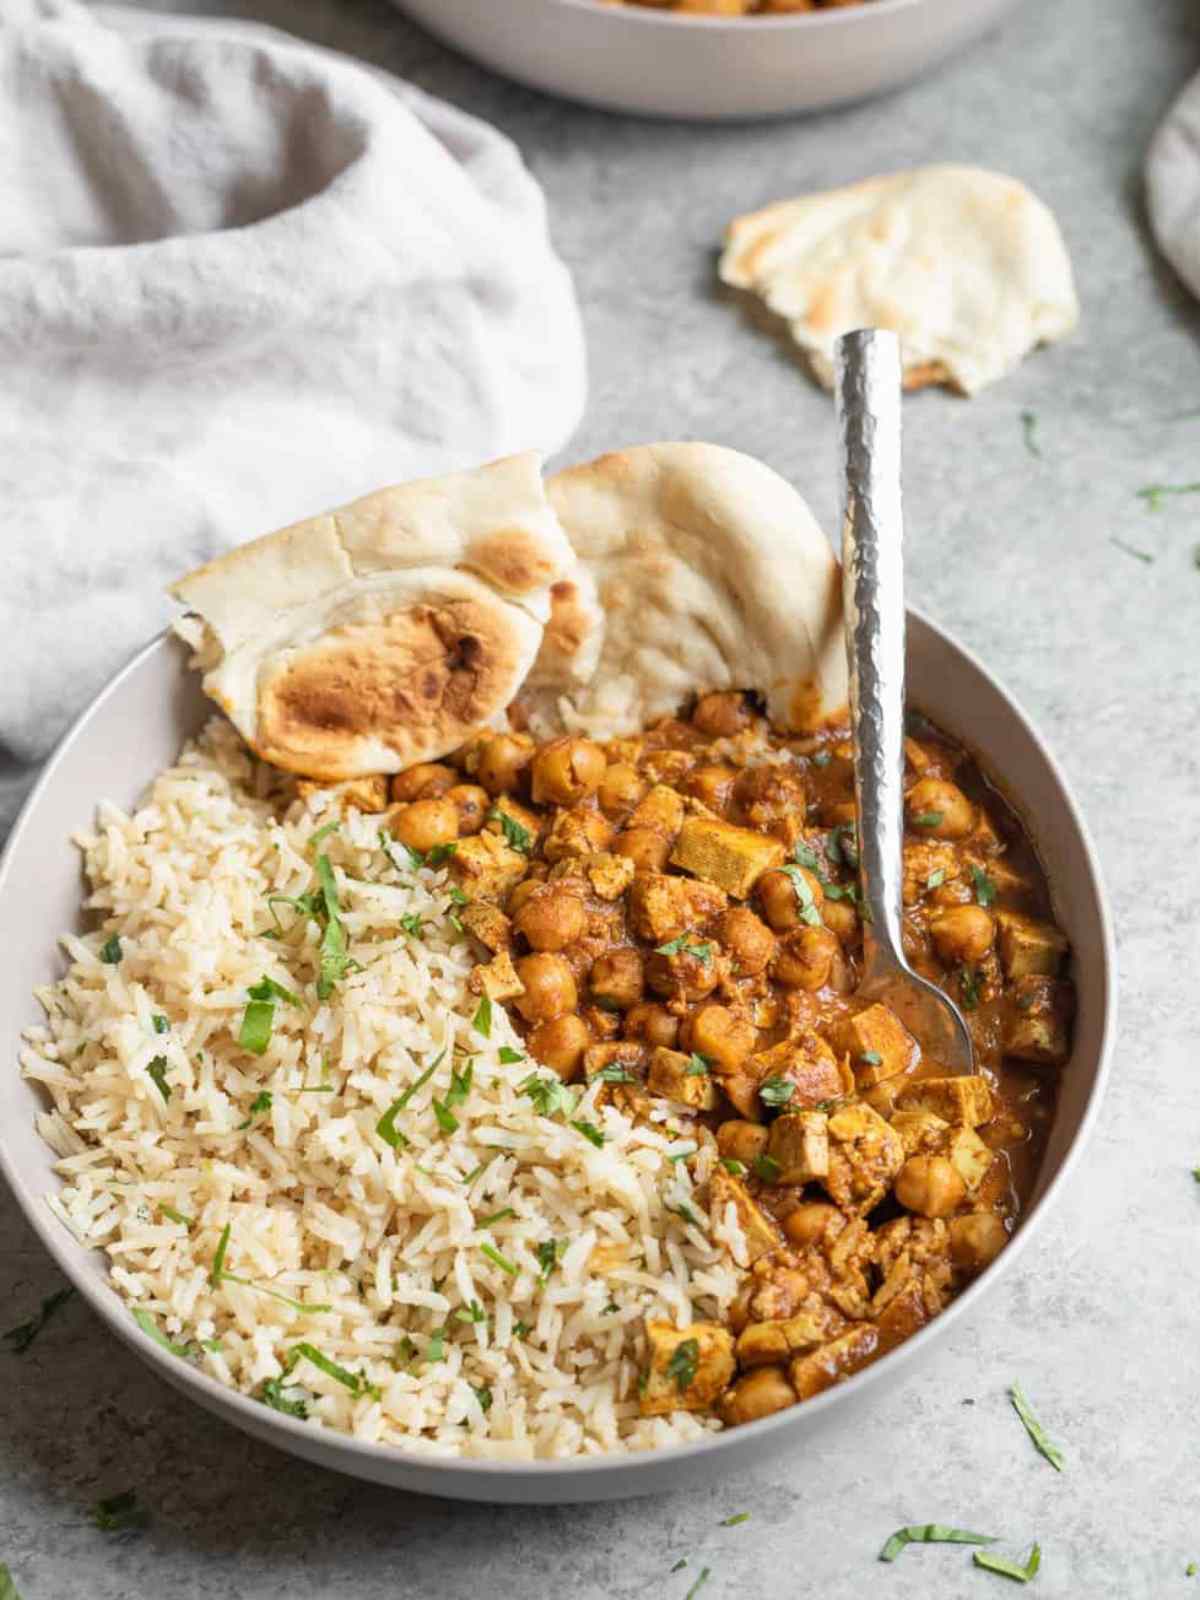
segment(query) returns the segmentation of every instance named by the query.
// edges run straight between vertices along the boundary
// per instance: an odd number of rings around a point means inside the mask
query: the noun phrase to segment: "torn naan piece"
[[[1079,311],[1069,256],[1054,216],[1027,188],[1011,178],[977,168],[939,165],[869,179],[854,185],[781,202],[731,222],[719,268],[723,282],[756,295],[785,323],[821,385],[832,390],[834,344],[839,335],[862,326],[891,329],[901,336],[906,388],[943,384],[970,395],[1006,374],[1035,346],[1064,338],[1077,324]]]
[[[582,627],[580,649],[596,662],[580,682],[580,657],[559,649],[552,661],[541,660],[521,701],[538,732],[566,726],[606,737],[635,732],[656,717],[675,713],[690,696],[720,689],[753,689],[763,693],[775,723],[801,731],[813,730],[844,710],[847,696],[839,569],[830,547],[801,496],[761,462],[727,448],[698,443],[669,443],[632,448],[559,473],[548,481],[548,497],[594,584],[601,606],[593,627]]]
[[[393,772],[443,756],[504,713],[537,656],[550,615],[552,588],[577,562],[546,496],[537,455],[529,452],[472,471],[390,487],[242,546],[180,580],[170,591],[202,620],[184,619],[179,630],[196,645],[205,691],[221,706],[251,747],[272,765],[325,782]]]

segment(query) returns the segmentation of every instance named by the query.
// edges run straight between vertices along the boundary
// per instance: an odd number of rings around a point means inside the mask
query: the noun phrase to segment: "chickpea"
[[[626,814],[634,808],[646,792],[648,785],[633,766],[623,761],[607,766],[598,790],[598,798],[601,808],[607,815],[616,817]]]
[[[439,763],[420,763],[392,777],[390,787],[391,799],[395,802],[406,803],[421,799],[437,798],[457,783],[457,776],[451,768]]]
[[[642,959],[637,949],[622,947],[598,957],[594,963],[590,975],[590,986],[593,996],[607,1006],[621,1010],[628,1010],[642,1000],[644,986],[644,979]]]
[[[745,730],[753,720],[753,711],[747,696],[741,692],[711,692],[700,698],[692,714],[692,722],[697,729],[711,737],[732,737]]]
[[[750,908],[736,905],[725,912],[718,926],[719,937],[728,950],[739,974],[753,976],[764,971],[773,957],[777,942],[774,934]]]
[[[930,921],[929,930],[938,953],[947,965],[967,964],[974,965],[981,961],[992,947],[995,931],[993,919],[983,907],[968,904],[950,907],[941,911]]]
[[[971,833],[976,825],[975,808],[958,786],[948,781],[934,778],[922,778],[905,795],[905,809],[908,826],[923,838],[960,839]]]
[[[853,799],[847,798],[827,801],[822,803],[819,809],[819,819],[824,826],[831,827],[857,826],[857,808]]]
[[[801,926],[784,935],[780,941],[772,969],[775,980],[784,987],[815,992],[829,982],[835,959],[840,956],[840,946],[835,935],[826,927]]]
[[[723,814],[730,802],[738,772],[732,767],[717,765],[696,767],[687,777],[684,787],[688,793],[719,814]]]
[[[783,1218],[782,1227],[787,1240],[798,1248],[803,1248],[817,1244],[826,1236],[831,1224],[842,1216],[835,1206],[821,1202],[806,1202],[798,1205]]]
[[[765,1366],[752,1370],[741,1377],[721,1396],[720,1409],[722,1419],[731,1426],[751,1422],[792,1406],[797,1402],[797,1396],[783,1368],[779,1366]]]
[[[791,872],[786,873],[778,869],[771,869],[760,877],[756,886],[756,891],[766,919],[772,928],[782,932],[802,925],[801,891],[795,883]],[[816,876],[806,868],[798,867],[793,870],[801,875],[810,893],[812,903],[820,913],[825,901],[824,891]]]
[[[946,1217],[965,1200],[966,1190],[962,1178],[949,1160],[942,1156],[914,1155],[905,1162],[895,1180],[894,1189],[897,1200],[909,1210],[930,1218]]]
[[[605,851],[612,841],[613,827],[600,810],[590,806],[582,806],[569,810],[562,810],[557,813],[549,834],[541,847],[547,861],[556,862],[574,856],[588,855]]]
[[[598,789],[605,773],[607,764],[602,748],[590,740],[570,735],[552,741],[540,749],[533,758],[531,772],[532,796],[535,803],[549,803],[572,806]]]
[[[638,827],[625,830],[618,834],[613,844],[613,852],[633,861],[638,870],[658,872],[664,870],[672,848],[672,841],[653,829],[646,827]]]
[[[567,1082],[578,1076],[581,1071],[584,1053],[592,1042],[588,1027],[578,1015],[569,1012],[541,1023],[532,1030],[527,1041],[530,1052],[537,1061],[553,1070]]]
[[[477,834],[482,828],[486,814],[490,806],[490,798],[485,790],[477,785],[464,784],[457,785],[446,791],[445,798],[455,805],[459,815],[459,835],[466,836]]]
[[[459,813],[452,801],[445,797],[412,802],[394,816],[390,824],[393,835],[411,850],[424,853],[438,846],[454,842],[459,836]]]
[[[677,1042],[679,1029],[679,1019],[660,1004],[650,1002],[643,1002],[632,1007],[626,1015],[625,1026],[625,1038],[643,1040],[647,1045],[674,1048]]]
[[[834,901],[826,898],[822,908],[822,919],[825,925],[838,939],[842,945],[851,945],[857,943],[861,933],[858,915],[852,903],[847,900]]]
[[[516,931],[523,936],[534,951],[558,951],[580,939],[587,928],[587,914],[582,899],[559,883],[537,885],[537,890],[525,899],[513,918]]]
[[[521,907],[525,905],[537,890],[543,887],[543,881],[535,877],[526,877],[511,890],[508,897],[507,906],[508,913],[511,918],[515,918]]]
[[[525,734],[510,733],[497,735],[484,741],[479,748],[474,764],[474,776],[492,797],[516,790],[533,755],[534,741]]]
[[[992,1213],[976,1213],[953,1219],[949,1225],[950,1254],[955,1265],[966,1271],[979,1272],[992,1262],[1007,1243],[1008,1235],[1002,1219]]]
[[[517,974],[524,986],[524,992],[514,1000],[514,1005],[527,1022],[536,1024],[551,1020],[567,1012],[574,1012],[577,1004],[577,987],[571,967],[560,954],[545,952],[536,952],[520,959],[516,964]]]
[[[716,1135],[717,1146],[722,1157],[739,1161],[749,1168],[760,1155],[765,1154],[770,1132],[765,1126],[737,1119],[730,1119],[719,1126]]]
[[[710,943],[707,958],[683,950],[671,956],[655,951],[646,960],[646,980],[648,987],[658,994],[668,997],[680,996],[694,1000],[703,999],[715,988],[720,976],[715,958],[715,952]]]
[[[757,1040],[757,1031],[752,1022],[719,1004],[710,1003],[701,1006],[687,1018],[682,1031],[684,1047],[708,1057],[719,1067],[730,1071],[736,1070],[754,1050]]]

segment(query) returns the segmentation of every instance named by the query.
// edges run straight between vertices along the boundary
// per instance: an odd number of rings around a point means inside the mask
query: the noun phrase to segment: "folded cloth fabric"
[[[486,125],[395,80],[265,28],[10,0],[0,10],[0,469],[5,581],[0,588],[0,773],[38,760],[93,689],[169,615],[165,583],[228,546],[381,485],[533,447],[549,452],[566,441],[581,415],[585,383],[582,332],[569,276],[548,242],[542,195],[511,143]]]
[[[1147,203],[1152,228],[1160,248],[1190,290],[1200,298],[1200,75],[1195,76],[1176,100],[1152,140],[1146,163]]]

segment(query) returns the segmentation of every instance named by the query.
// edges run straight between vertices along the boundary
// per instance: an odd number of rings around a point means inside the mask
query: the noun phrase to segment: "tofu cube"
[[[848,1019],[842,1030],[841,1046],[847,1052],[857,1087],[861,1089],[869,1088],[884,1080],[909,1072],[916,1064],[919,1054],[916,1042],[891,1009],[877,1002]]]
[[[1012,911],[999,911],[995,913],[1002,964],[1007,975],[1012,980],[1034,975],[1056,977],[1069,950],[1069,940],[1054,924],[1033,919]]]
[[[953,1130],[944,1152],[963,1180],[969,1193],[974,1193],[985,1179],[994,1159],[994,1153],[984,1142],[973,1128],[961,1126]]]
[[[921,1110],[904,1110],[895,1112],[890,1119],[892,1128],[901,1138],[906,1159],[912,1155],[932,1153],[941,1149],[950,1130],[951,1124],[936,1114]]]
[[[494,798],[483,826],[486,831],[505,837],[502,817],[506,818],[529,835],[530,848],[536,843],[541,829],[541,820],[538,814],[522,805],[510,794],[504,793]]]
[[[801,1111],[780,1115],[771,1126],[768,1144],[768,1156],[780,1166],[777,1182],[784,1184],[803,1184],[825,1178],[829,1169],[828,1117],[819,1111]]]
[[[648,1362],[640,1384],[639,1409],[643,1416],[667,1415],[678,1410],[704,1411],[710,1408],[733,1378],[735,1370],[734,1341],[730,1332],[718,1323],[698,1322],[681,1329],[666,1321],[646,1320]]]
[[[764,1255],[780,1247],[783,1238],[774,1223],[751,1197],[744,1184],[735,1176],[722,1166],[714,1167],[709,1183],[708,1203],[710,1215],[714,1223],[723,1220],[727,1207],[732,1204],[747,1245],[748,1261],[752,1263]]]
[[[953,1124],[965,1124],[972,1127],[985,1123],[991,1119],[994,1109],[992,1092],[986,1079],[980,1075],[962,1075],[950,1077],[932,1077],[918,1080],[905,1086],[896,1099],[897,1109],[930,1112]]]
[[[834,1113],[827,1119],[830,1144],[829,1172],[821,1182],[835,1203],[844,1209],[866,1213],[883,1198],[905,1159],[901,1139],[884,1118],[861,1101]]]
[[[760,1084],[772,1079],[782,1079],[794,1086],[792,1094],[782,1109],[793,1111],[815,1108],[826,1101],[840,1099],[853,1086],[830,1045],[814,1031],[809,1030],[792,1039],[788,1039],[750,1056],[745,1069]]]
[[[635,876],[635,863],[627,857],[607,852],[595,852],[570,863],[571,870],[579,870],[586,878],[597,897],[610,902],[619,899]],[[563,875],[556,866],[550,873],[551,880]]]
[[[468,987],[472,993],[480,995],[486,994],[491,1000],[500,1002],[514,998],[524,993],[524,985],[516,972],[510,953],[506,950],[498,953],[490,963],[477,965],[472,971],[468,980]]]
[[[886,1353],[906,1340],[929,1320],[929,1316],[920,1275],[910,1277],[901,1289],[889,1298],[885,1307],[878,1313],[875,1323],[879,1337],[879,1354]]]
[[[778,865],[784,859],[785,849],[780,840],[715,819],[693,816],[684,821],[670,859],[671,863],[718,887],[734,898],[747,899],[763,872]]]
[[[477,835],[459,840],[449,864],[452,874],[469,898],[500,900],[524,877],[528,867],[527,858],[509,847],[496,833],[484,831]]]
[[[718,1091],[715,1081],[707,1071],[700,1073],[689,1069],[694,1067],[693,1058],[686,1054],[661,1046],[655,1048],[651,1058],[647,1082],[651,1092],[684,1104],[695,1110],[704,1111],[714,1110],[718,1102]]]
[[[317,780],[297,779],[296,796],[306,800],[317,794],[326,793],[331,795],[333,803],[326,815],[341,816],[353,808],[363,813],[380,814],[389,808],[389,790],[388,777],[381,775],[371,775],[333,784]]]
[[[635,937],[655,945],[668,942],[714,918],[725,908],[726,895],[708,885],[656,872],[636,872],[629,890],[628,903],[631,923]]]
[[[512,941],[512,930],[509,918],[493,903],[483,902],[464,906],[458,914],[463,927],[482,944],[495,953],[510,949]]]
[[[1074,985],[1070,981],[1034,976],[1018,979],[1014,986],[1011,1009],[1005,1019],[1003,1041],[1006,1054],[1041,1065],[1062,1066],[1068,1061],[1070,1053],[1070,1027],[1075,1007]]]
[[[800,1400],[810,1398],[870,1363],[879,1352],[880,1343],[878,1331],[872,1323],[859,1323],[837,1338],[804,1355],[793,1358],[789,1368],[789,1377]]]
[[[821,1305],[814,1309],[807,1309],[787,1319],[765,1321],[749,1324],[738,1337],[735,1349],[739,1366],[744,1369],[773,1364],[782,1364],[794,1356],[826,1342],[844,1326],[843,1318],[831,1306]]]
[[[627,828],[646,828],[672,840],[678,834],[684,818],[685,804],[683,797],[675,790],[660,782],[654,785],[636,806],[623,825]]]

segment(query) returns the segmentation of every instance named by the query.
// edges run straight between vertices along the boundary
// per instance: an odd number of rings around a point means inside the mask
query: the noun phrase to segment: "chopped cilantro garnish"
[[[666,1375],[674,1380],[677,1390],[681,1392],[685,1391],[693,1381],[698,1371],[700,1352],[699,1341],[693,1337],[682,1341],[676,1346],[666,1366]]]
[[[735,1176],[743,1176],[747,1173],[747,1168],[745,1164],[736,1158],[722,1158],[721,1164],[727,1172]]]
[[[707,965],[711,957],[711,943],[688,944],[688,937],[686,933],[654,949],[656,953],[671,956],[682,954],[693,956],[703,964]]]
[[[493,1401],[492,1389],[485,1385],[478,1386],[470,1385],[483,1413],[486,1414],[491,1408]]]
[[[294,1007],[300,1007],[302,1002],[296,994],[268,976],[264,976],[259,983],[249,988],[247,992],[251,1000],[265,1001],[270,1000],[280,1000]]]
[[[163,1203],[159,1203],[158,1209],[167,1219],[188,1229],[194,1226],[194,1219]]]
[[[518,1320],[513,1327],[514,1336],[518,1338],[523,1338],[527,1336],[531,1330],[531,1326],[522,1320]]]
[[[325,924],[320,945],[320,962],[317,990],[318,997],[323,1000],[328,998],[335,984],[343,979],[350,967],[345,930],[340,917],[340,907],[333,868],[328,856],[320,853],[315,863]]]
[[[225,1261],[231,1234],[231,1224],[227,1223],[223,1229],[209,1270],[209,1284],[215,1288],[227,1281],[269,1296],[299,1312],[311,1314],[329,1313],[333,1309],[331,1305],[301,1302],[265,1285],[258,1284],[225,1268]]]
[[[247,1003],[240,1030],[238,1042],[241,1048],[261,1057],[268,1049],[272,1034],[275,1009],[273,1001],[255,999]]]
[[[381,1390],[358,1373],[351,1371],[334,1361],[311,1343],[301,1342],[291,1348],[286,1372],[292,1371],[302,1358],[348,1389],[354,1397],[367,1396],[376,1399],[381,1398]]]
[[[818,872],[820,868],[820,859],[814,849],[802,840],[796,843],[793,848],[793,855],[795,862],[813,872]]]
[[[894,1561],[905,1546],[911,1543],[946,1543],[986,1545],[995,1542],[995,1536],[989,1536],[937,1524],[910,1525],[897,1530],[886,1542],[880,1553],[879,1560],[886,1562]]]
[[[454,1314],[457,1321],[475,1324],[486,1322],[487,1315],[480,1303],[473,1300],[466,1306],[457,1308]]]
[[[606,1141],[606,1136],[590,1121],[582,1120],[572,1121],[571,1126],[597,1148],[602,1147]]]
[[[249,1115],[238,1127],[239,1132],[250,1126],[255,1117],[264,1114],[272,1108],[273,1098],[271,1091],[261,1091],[252,1102],[249,1108]]]
[[[796,1085],[790,1080],[780,1077],[769,1077],[761,1083],[759,1089],[760,1098],[768,1105],[778,1107],[786,1105],[794,1096]]]
[[[492,1002],[489,995],[484,994],[480,1000],[472,1021],[472,1026],[476,1032],[485,1038],[490,1038],[492,1021]]]
[[[481,1219],[477,1224],[478,1228],[485,1229],[500,1221],[515,1216],[517,1212],[511,1207],[505,1207]]]
[[[980,975],[976,969],[963,965],[958,972],[960,988],[960,1003],[965,1010],[977,1010],[980,998],[979,993]]]
[[[708,1058],[697,1052],[692,1052],[687,1065],[684,1070],[684,1076],[709,1076],[711,1069],[711,1064]]]
[[[539,1243],[535,1248],[535,1255],[539,1263],[541,1270],[540,1274],[542,1282],[546,1282],[558,1263],[559,1258],[565,1246],[565,1241],[552,1239]]]
[[[309,847],[315,849],[326,838],[340,830],[340,821],[334,820],[324,824],[314,831],[309,840]]]
[[[934,828],[940,826],[944,820],[944,813],[936,810],[930,810],[915,814],[911,819],[914,826],[924,828]]]
[[[557,1114],[570,1115],[577,1103],[575,1092],[567,1086],[557,1076],[545,1077],[533,1073],[519,1085],[521,1091],[529,1096],[539,1114],[546,1117],[551,1117]]]
[[[142,1307],[133,1307],[131,1313],[135,1321],[144,1332],[169,1353],[182,1359],[188,1359],[197,1353],[194,1345],[174,1342],[162,1331],[153,1315]]]
[[[939,887],[946,881],[947,873],[945,868],[939,868],[930,873],[926,881],[926,889],[931,891]]]
[[[445,1335],[447,1331],[444,1327],[433,1332],[431,1336],[431,1340],[426,1355],[426,1360],[431,1363],[439,1362],[444,1358],[445,1346]]]
[[[1020,414],[1025,448],[1031,455],[1040,458],[1042,453],[1035,439],[1037,420],[1035,413],[1024,409]]]
[[[409,1140],[395,1128],[395,1117],[407,1107],[415,1095],[433,1075],[446,1053],[444,1046],[431,1064],[388,1108],[376,1126],[376,1134],[394,1149],[406,1148]]]
[[[450,1085],[445,1097],[446,1106],[451,1107],[465,1103],[472,1085],[474,1065],[473,1060],[468,1060],[461,1074],[452,1068]]]
[[[170,1024],[167,1016],[163,1014],[155,1014],[152,1018],[152,1024],[155,1033],[160,1035],[169,1031]]]
[[[440,1130],[445,1134],[452,1134],[458,1130],[460,1126],[458,1120],[449,1109],[447,1104],[433,1096],[431,1104]]]
[[[801,867],[786,863],[778,869],[788,876],[793,886],[801,920],[811,926],[820,926],[821,916],[815,901],[813,891]]]
[[[882,1057],[880,1052],[869,1050],[861,1053],[859,1059],[864,1065],[877,1066],[882,1063]]]
[[[423,931],[423,919],[419,913],[411,913],[400,917],[400,926],[407,935],[413,938],[420,938]]]
[[[37,1313],[27,1321],[8,1330],[1,1336],[14,1354],[23,1354],[36,1339],[52,1316],[76,1294],[75,1288],[68,1286],[55,1292],[43,1299]]]
[[[168,1064],[165,1056],[157,1055],[149,1062],[146,1069],[148,1075],[158,1089],[164,1101],[169,1102],[171,1095],[171,1090],[166,1081],[166,1072]]]
[[[765,1154],[760,1154],[754,1160],[752,1167],[753,1173],[765,1182],[772,1183],[777,1182],[782,1169],[779,1163],[773,1158]]]
[[[689,1142],[683,1148],[668,1155],[668,1159],[674,1164],[689,1158],[697,1152],[699,1146],[694,1142]]]
[[[1031,1405],[1018,1383],[1012,1383],[1009,1392],[1010,1400],[1038,1452],[1059,1472],[1064,1470],[1065,1459],[1061,1449],[1052,1443],[1033,1411]]]
[[[307,1396],[302,1391],[296,1393],[296,1386],[288,1384],[286,1377],[266,1379],[260,1386],[256,1396],[262,1403],[282,1413],[305,1421],[308,1416]],[[285,1392],[285,1387],[293,1391],[290,1395]]]
[[[487,814],[488,820],[499,821],[504,838],[510,847],[521,854],[529,854],[533,840],[533,834],[512,816],[496,805]]]
[[[480,1246],[481,1253],[507,1274],[514,1277],[519,1276],[519,1269],[517,1265],[504,1255],[490,1243],[486,1242]]]
[[[979,905],[986,908],[991,906],[994,902],[996,897],[996,888],[990,877],[979,866],[972,866],[972,876],[976,899]]]
[[[209,1282],[212,1287],[218,1287],[224,1274],[224,1264],[231,1236],[231,1224],[227,1223],[223,1229],[210,1267]]]
[[[822,750],[813,754],[811,758],[812,764],[819,768],[823,768],[829,765],[832,760],[832,754],[830,751]]]
[[[619,1063],[611,1063],[594,1074],[592,1081],[599,1081],[611,1083],[628,1083],[637,1081],[635,1076]]]
[[[500,1048],[498,1053],[501,1064],[517,1064],[527,1059],[522,1052],[504,1044]]]
[[[419,853],[414,851],[402,842],[390,837],[382,828],[378,834],[378,845],[395,871],[418,870],[423,864],[423,859]],[[394,851],[402,851],[404,859],[398,861]]]
[[[1035,1542],[1032,1546],[1026,1565],[1022,1566],[1018,1563],[986,1551],[977,1551],[973,1553],[974,1564],[983,1569],[991,1571],[1021,1583],[1029,1583],[1039,1570],[1041,1557],[1040,1546]]]
[[[137,1490],[131,1489],[119,1494],[99,1499],[91,1509],[91,1518],[95,1526],[102,1531],[113,1533],[125,1532],[144,1527],[149,1520],[147,1511],[139,1504]]]
[[[99,953],[99,958],[102,963],[112,965],[118,964],[122,958],[122,948],[120,938],[116,935],[112,935],[102,946]]]
[[[499,1152],[497,1151],[483,1160],[469,1173],[461,1180],[464,1186],[468,1186],[474,1182],[484,1171]]]

